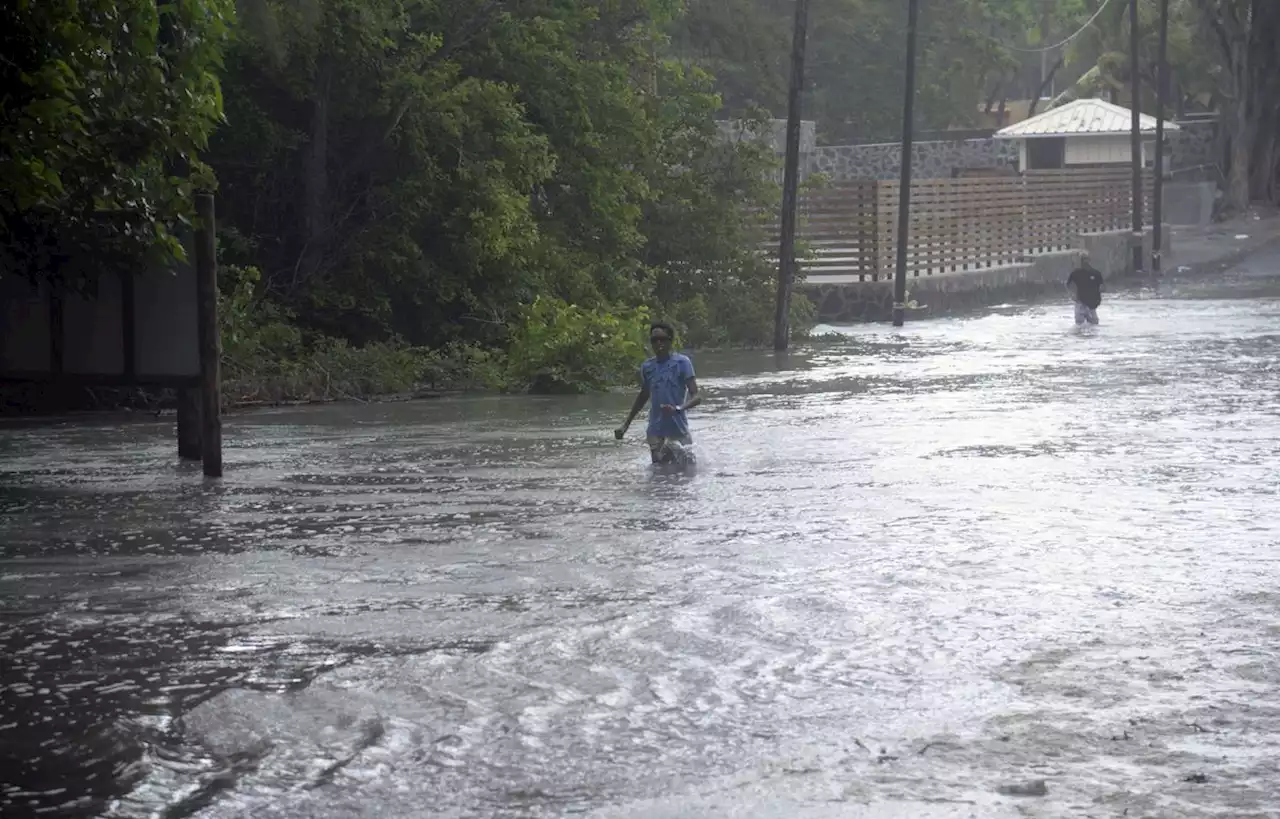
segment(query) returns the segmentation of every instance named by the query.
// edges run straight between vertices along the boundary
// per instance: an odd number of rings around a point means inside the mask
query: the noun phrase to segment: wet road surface
[[[0,815],[207,817],[885,817],[1232,817],[1280,815],[1280,367],[1280,258],[1260,258],[1214,287],[1186,284],[1111,297],[1096,331],[1075,331],[1067,305],[1011,306],[968,318],[849,330],[848,341],[799,353],[783,368],[763,353],[695,357],[709,400],[695,415],[702,462],[696,476],[651,476],[639,436],[620,446],[610,436],[630,397],[488,398],[250,413],[227,420],[227,480],[213,486],[173,460],[171,423],[85,423],[0,430]]]

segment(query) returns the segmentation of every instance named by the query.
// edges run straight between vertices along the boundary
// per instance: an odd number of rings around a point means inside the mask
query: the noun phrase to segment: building
[[[1131,161],[1131,110],[1102,100],[1082,99],[1045,112],[1000,130],[994,135],[998,139],[1019,141],[1019,170],[1035,170],[1116,165],[1129,165]],[[1143,165],[1148,166],[1154,163],[1154,137],[1157,123],[1154,117],[1140,114],[1140,127],[1142,135]],[[1166,133],[1179,131],[1178,125],[1165,121]]]

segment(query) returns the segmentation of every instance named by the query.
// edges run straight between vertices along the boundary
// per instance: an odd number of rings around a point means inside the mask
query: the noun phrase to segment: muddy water
[[[1280,510],[1275,491],[1280,458],[1280,301],[1267,277],[1238,275],[1229,288],[1133,293],[1107,302],[1097,331],[1075,332],[1063,306],[1001,308],[970,319],[849,330],[848,340],[778,362],[763,354],[696,358],[709,399],[694,420],[703,463],[695,476],[651,476],[639,439],[618,446],[609,434],[630,398],[482,399],[241,414],[227,421],[227,480],[213,487],[173,461],[170,424],[109,422],[0,430],[0,813],[7,816],[392,817],[438,816],[1187,817],[1280,815]],[[1002,794],[1043,779],[1046,796]]]

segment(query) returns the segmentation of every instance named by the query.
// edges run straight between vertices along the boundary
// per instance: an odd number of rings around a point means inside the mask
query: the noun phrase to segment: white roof
[[[995,137],[1008,139],[1048,137],[1061,137],[1077,135],[1118,135],[1131,133],[1131,110],[1102,100],[1094,99],[1080,99],[997,131]],[[1140,130],[1144,133],[1155,133],[1157,120],[1143,113],[1140,117]],[[1166,121],[1165,126],[1166,131],[1180,130],[1176,124]]]

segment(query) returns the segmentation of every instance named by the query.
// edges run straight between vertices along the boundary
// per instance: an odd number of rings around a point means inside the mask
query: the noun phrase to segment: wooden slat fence
[[[859,275],[859,280],[876,275],[878,255],[878,203],[877,182],[873,180],[853,180],[805,192],[798,203],[798,251],[806,254],[799,264],[806,275]],[[778,246],[776,227],[769,250],[776,259]]]
[[[1032,171],[1021,175],[914,180],[912,188],[908,275],[914,277],[943,274],[1017,263],[1029,254],[1070,249],[1080,233],[1127,229],[1131,223],[1131,174],[1128,167]],[[799,208],[798,245],[807,255],[799,261],[805,276],[854,276],[861,281],[892,277],[896,262],[897,215],[900,184],[896,182],[861,180],[835,184],[803,194]],[[1144,177],[1144,223],[1149,223],[1153,179]],[[768,251],[776,257],[776,227]]]

